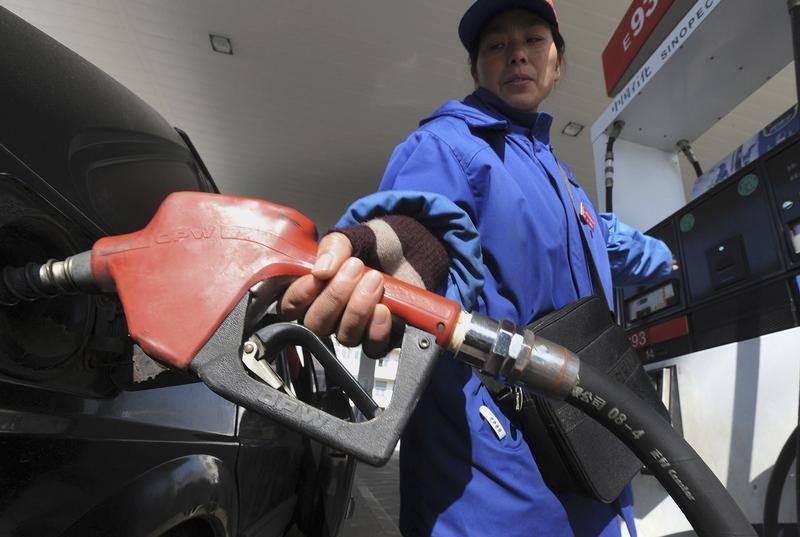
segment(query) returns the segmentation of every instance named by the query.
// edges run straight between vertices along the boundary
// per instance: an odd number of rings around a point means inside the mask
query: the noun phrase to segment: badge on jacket
[[[582,223],[588,226],[593,233],[595,228],[595,223],[590,211],[586,205],[582,201],[580,204],[580,216]]]

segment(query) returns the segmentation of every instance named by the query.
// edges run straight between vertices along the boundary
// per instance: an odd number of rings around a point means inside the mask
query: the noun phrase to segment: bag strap
[[[556,162],[568,193],[573,208],[578,221],[578,227],[586,260],[589,270],[593,288],[596,294],[607,304],[608,302],[606,298],[602,282],[599,275],[583,226],[582,215],[577,206],[571,184],[560,162],[556,157]]]

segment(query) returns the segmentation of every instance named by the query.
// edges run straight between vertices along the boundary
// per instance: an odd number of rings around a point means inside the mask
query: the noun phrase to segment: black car
[[[335,535],[350,505],[354,461],[266,418],[220,398],[192,376],[160,367],[130,342],[121,306],[113,295],[75,295],[0,307],[0,536],[251,536],[284,535],[293,524],[307,535]],[[157,112],[103,72],[2,7],[0,12],[0,268],[57,259],[90,249],[96,238],[142,229],[167,193],[185,190],[216,192],[216,187],[185,133],[171,127]],[[352,420],[348,399],[315,372],[314,360],[291,347],[275,359],[276,368],[301,399]]]

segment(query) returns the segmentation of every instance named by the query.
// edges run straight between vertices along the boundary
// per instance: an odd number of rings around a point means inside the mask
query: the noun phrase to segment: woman
[[[644,238],[609,216],[599,217],[578,183],[554,155],[549,136],[552,117],[538,110],[560,77],[565,44],[559,32],[557,15],[551,0],[478,0],[467,10],[459,26],[459,36],[468,53],[476,91],[463,100],[446,102],[394,151],[378,190],[384,192],[357,203],[340,225],[350,225],[386,214],[405,214],[417,218],[441,240],[452,262],[445,292],[469,310],[524,326],[546,313],[600,290],[593,290],[579,226],[583,228],[607,298],[612,296],[611,272],[634,274],[630,281],[669,273],[672,257],[662,242]],[[621,535],[617,515],[624,514],[634,535],[630,498],[609,506],[578,495],[553,493],[544,483],[527,444],[472,370],[452,360],[440,360],[430,385],[412,417],[401,443],[401,530],[405,536],[614,536]],[[364,272],[362,261],[350,257],[362,226],[325,236],[313,275],[298,280],[285,292],[280,310],[291,318],[305,317],[305,324],[319,333],[335,333],[344,344],[363,344],[366,353],[377,356],[387,348],[392,324],[388,310],[378,302],[382,292],[381,275],[373,271]],[[469,223],[456,232],[448,224],[456,215],[443,199],[451,200]],[[493,414],[507,434],[500,435],[486,423],[486,413]],[[469,250],[479,240],[478,251]]]

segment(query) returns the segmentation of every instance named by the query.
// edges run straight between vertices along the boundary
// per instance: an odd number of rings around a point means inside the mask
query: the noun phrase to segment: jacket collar
[[[550,130],[553,119],[551,115],[545,112],[522,112],[518,114],[510,113],[515,117],[508,117],[497,104],[505,105],[506,109],[510,108],[498,98],[484,88],[480,88],[473,93],[465,97],[462,101],[450,100],[445,103],[429,117],[421,121],[420,125],[442,116],[456,117],[462,120],[472,129],[504,130],[510,133],[519,133],[530,136],[547,145],[550,143]]]

